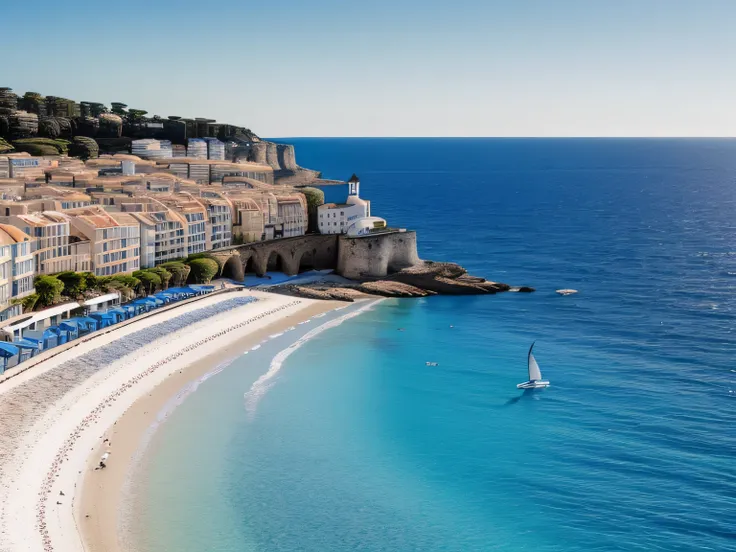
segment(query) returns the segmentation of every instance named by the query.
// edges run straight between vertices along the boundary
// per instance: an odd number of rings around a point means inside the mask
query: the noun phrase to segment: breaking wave
[[[291,345],[277,354],[270,363],[268,371],[255,381],[251,387],[244,395],[246,411],[251,419],[255,414],[259,401],[271,387],[274,383],[274,378],[278,374],[287,358],[307,342],[318,335],[327,330],[339,326],[344,322],[361,314],[372,308],[379,301],[372,301],[357,309],[325,323],[311,330],[304,335]],[[313,318],[321,317],[319,314]]]

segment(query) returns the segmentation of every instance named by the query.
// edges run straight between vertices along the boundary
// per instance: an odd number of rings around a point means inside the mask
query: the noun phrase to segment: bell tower
[[[359,197],[359,191],[360,183],[359,178],[354,173],[348,182],[348,196]]]

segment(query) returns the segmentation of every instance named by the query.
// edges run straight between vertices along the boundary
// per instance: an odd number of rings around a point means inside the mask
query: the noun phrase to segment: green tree
[[[38,294],[34,293],[20,299],[16,299],[12,300],[12,304],[16,304],[20,303],[23,307],[23,312],[29,312],[33,310],[39,298]]]
[[[120,294],[122,301],[128,301],[132,299],[135,295],[135,290],[117,279],[114,278],[105,284],[109,293],[113,292],[117,292]],[[140,281],[134,278],[132,278],[137,282]]]
[[[317,232],[318,228],[318,207],[324,204],[325,200],[324,192],[320,189],[309,187],[301,188],[298,190],[304,194],[307,201],[308,221],[308,232]]]
[[[62,282],[64,287],[63,294],[71,298],[75,298],[82,294],[87,288],[86,278],[85,273],[80,273],[69,271],[56,274],[55,277]]]
[[[82,274],[84,278],[85,284],[85,288],[89,290],[98,289],[99,285],[98,278],[96,275],[91,272],[83,272]]]
[[[161,280],[162,284],[162,290],[168,288],[170,279],[172,278],[172,274],[166,268],[159,266],[153,268],[147,269],[151,272],[158,275]]]
[[[185,264],[189,265],[189,262],[196,259],[207,259],[211,260],[216,263],[217,267],[217,273],[215,274],[220,274],[223,268],[223,266],[218,258],[214,257],[208,253],[196,253],[188,256],[184,262]]]
[[[129,116],[134,120],[138,120],[143,118],[148,112],[145,110],[133,109],[129,109],[128,112]]]
[[[173,261],[159,265],[171,273],[171,279],[170,284],[175,287],[184,286],[191,270],[189,266],[177,261]]]
[[[197,258],[186,262],[191,270],[189,277],[189,281],[196,284],[199,283],[209,283],[218,272],[218,263],[214,260],[210,258]]]
[[[60,300],[64,285],[60,280],[55,277],[46,275],[42,275],[35,278],[34,283],[38,297],[38,306],[47,307],[56,303]]]
[[[156,288],[162,285],[161,279],[158,275],[147,270],[138,270],[131,275],[139,280],[141,289],[147,294],[151,294],[155,292]]]
[[[138,287],[141,283],[139,279],[133,276],[125,274],[119,274],[112,277],[112,280],[126,286],[132,290]]]

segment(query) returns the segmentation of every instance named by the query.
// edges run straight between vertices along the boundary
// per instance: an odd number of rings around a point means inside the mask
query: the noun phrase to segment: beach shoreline
[[[125,543],[129,536],[120,533],[120,522],[126,482],[135,464],[144,436],[166,404],[188,385],[202,377],[214,368],[233,359],[268,338],[271,334],[283,331],[295,324],[344,305],[334,302],[316,302],[306,307],[293,317],[276,321],[243,337],[221,349],[171,375],[146,395],[141,397],[104,433],[104,437],[89,457],[86,471],[84,471],[79,503],[75,504],[76,514],[87,552],[130,552]],[[105,470],[95,470],[102,455],[109,450],[114,454]],[[112,445],[108,446],[104,439],[108,439]]]
[[[2,496],[0,509],[0,551],[119,551],[118,517],[125,479],[143,435],[163,406],[185,386],[223,362],[279,331],[345,304],[291,298],[263,292],[246,292],[209,298],[171,311],[155,320],[145,320],[108,334],[48,360],[49,365],[22,374],[0,387],[0,410],[23,404],[17,427],[6,420],[0,440]],[[104,359],[105,347],[121,347],[125,337],[133,338],[142,331],[165,333],[107,364],[98,364],[92,373],[67,371],[70,362],[82,361],[85,353]],[[104,451],[111,453],[105,470],[95,470]],[[176,331],[166,333],[168,323],[176,327]]]

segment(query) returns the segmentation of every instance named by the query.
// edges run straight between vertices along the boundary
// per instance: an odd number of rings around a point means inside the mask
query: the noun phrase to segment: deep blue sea
[[[315,336],[282,361],[281,369],[257,402],[248,399],[251,386],[300,332],[276,338],[204,382],[159,428],[148,451],[144,489],[139,489],[142,552],[521,551],[734,551],[736,542],[736,140],[502,139],[294,139],[298,163],[340,180],[359,174],[362,194],[391,225],[418,230],[420,257],[458,262],[474,274],[516,285],[533,285],[537,293],[387,301]],[[526,353],[536,339],[535,355],[551,388],[525,395],[514,387],[526,378]],[[559,297],[558,288],[577,288],[578,295]],[[300,329],[301,335],[324,322],[316,319]]]

